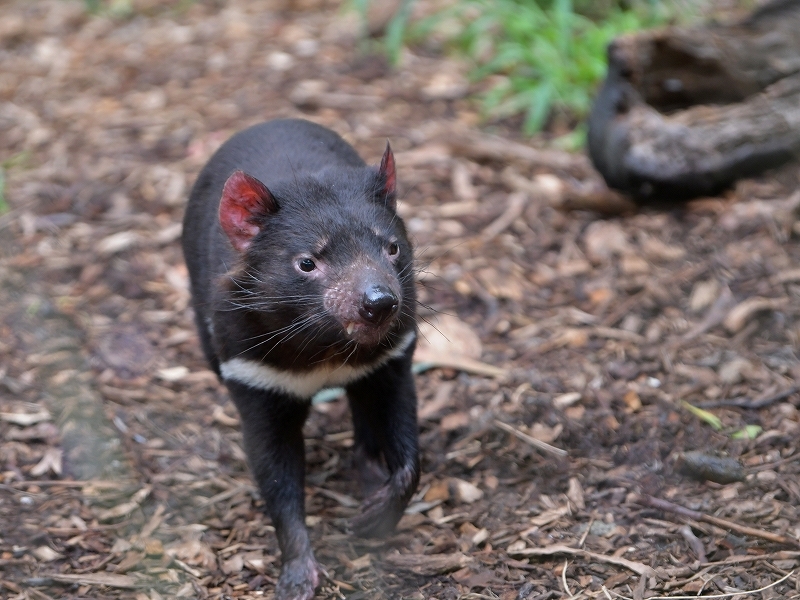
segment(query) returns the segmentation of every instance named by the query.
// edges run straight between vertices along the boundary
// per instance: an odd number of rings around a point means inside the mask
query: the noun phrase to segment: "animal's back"
[[[235,135],[222,146],[207,164],[203,174],[212,176],[213,182],[220,192],[228,176],[236,169],[242,170],[263,182],[268,188],[277,182],[293,178],[296,173],[311,175],[330,168],[359,168],[366,165],[350,145],[334,132],[308,121],[297,119],[271,121],[253,126]]]
[[[271,188],[283,182],[288,182],[301,175],[312,175],[331,169],[361,169],[366,165],[352,147],[333,131],[305,120],[295,119],[284,119],[271,121],[253,126],[235,135],[218,149],[201,172],[192,190],[184,221],[185,225],[200,223],[202,231],[218,230],[216,207],[219,203],[225,181],[236,170],[243,170]],[[193,254],[192,241],[199,241],[198,231],[192,231],[192,236],[185,240]]]

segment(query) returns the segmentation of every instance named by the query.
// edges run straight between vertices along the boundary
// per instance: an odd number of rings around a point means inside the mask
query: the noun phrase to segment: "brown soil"
[[[277,116],[303,116],[338,130],[372,163],[378,160],[388,137],[397,151],[402,209],[418,250],[423,317],[469,326],[483,345],[464,342],[447,356],[458,363],[418,375],[424,472],[420,490],[394,537],[369,543],[347,534],[359,495],[350,472],[350,428],[342,398],[317,406],[308,425],[308,521],[317,555],[329,574],[318,598],[549,599],[743,593],[786,578],[753,598],[798,598],[800,463],[798,407],[800,259],[796,165],[761,179],[744,181],[725,197],[600,219],[596,213],[556,211],[546,191],[591,178],[584,158],[510,144],[484,152],[476,109],[467,99],[463,66],[448,60],[408,52],[397,70],[358,52],[358,22],[332,2],[137,2],[127,17],[90,16],[80,1],[3,2],[0,21],[0,149],[8,208],[0,217],[0,328],[0,595],[9,598],[270,598],[280,564],[276,543],[247,471],[234,410],[202,358],[193,326],[179,241],[183,205],[194,176],[220,142],[246,125]],[[500,375],[459,357],[460,350],[504,371]],[[718,430],[687,406],[702,407],[720,420]],[[530,436],[567,452],[563,455],[535,447]],[[737,458],[742,466],[709,464],[714,458]],[[680,514],[659,503],[665,500],[695,512]],[[751,425],[755,440],[737,435]]]

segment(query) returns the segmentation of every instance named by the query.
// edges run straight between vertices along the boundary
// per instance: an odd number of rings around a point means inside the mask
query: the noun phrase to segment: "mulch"
[[[205,160],[234,131],[269,118],[301,115],[339,131],[370,162],[378,162],[388,137],[396,151],[402,212],[417,249],[421,317],[457,340],[438,362],[429,355],[417,374],[424,476],[397,533],[385,541],[359,540],[346,530],[360,503],[349,459],[352,434],[343,397],[315,405],[307,427],[307,519],[317,557],[328,573],[318,598],[551,599],[686,596],[800,598],[800,412],[798,344],[800,337],[800,198],[797,165],[740,183],[725,195],[657,209],[573,210],[563,191],[598,183],[585,158],[521,139],[510,122],[482,127],[465,66],[430,48],[405,52],[397,69],[364,51],[358,18],[331,1],[132,2],[131,14],[88,15],[81,1],[4,2],[0,24],[0,142],[6,209],[0,217],[0,592],[6,598],[270,598],[281,562],[270,523],[247,471],[235,410],[203,360],[188,304],[187,274],[178,245],[186,193]]]

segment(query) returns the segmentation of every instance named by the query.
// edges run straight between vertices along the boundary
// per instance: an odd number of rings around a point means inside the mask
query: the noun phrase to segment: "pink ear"
[[[241,253],[247,249],[253,237],[260,232],[263,219],[277,210],[278,206],[270,191],[258,180],[238,169],[227,180],[224,186],[219,208],[219,221],[223,230],[236,250]]]
[[[379,173],[384,181],[383,192],[387,206],[393,210],[396,210],[396,181],[395,160],[388,140],[387,145],[380,164]]]

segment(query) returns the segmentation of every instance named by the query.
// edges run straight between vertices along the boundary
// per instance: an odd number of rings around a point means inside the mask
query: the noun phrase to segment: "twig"
[[[715,525],[724,529],[735,531],[742,534],[767,540],[772,542],[799,547],[799,542],[788,537],[739,524],[733,521],[716,517],[692,510],[665,500],[646,495],[642,495],[638,497],[638,502],[643,505],[674,513],[685,517]]]
[[[34,566],[35,562],[32,558],[28,557],[24,557],[20,558],[16,558],[0,559],[0,568],[3,568],[7,566],[25,565],[29,565]]]
[[[702,563],[705,563],[707,559],[704,547],[701,541],[696,537],[691,529],[688,525],[684,525],[678,530],[696,555],[698,560]]]
[[[582,548],[584,545],[585,541],[588,536],[595,521],[595,517],[593,515],[588,524],[577,545]]]
[[[491,160],[505,164],[512,162],[518,162],[530,166],[544,167],[554,170],[569,172],[577,176],[584,177],[594,172],[586,156],[558,150],[547,150],[537,149],[508,139],[475,132],[466,132],[462,133],[451,131],[445,141],[452,149],[454,155],[465,156],[475,160]]]
[[[6,484],[12,487],[25,487],[32,486],[45,487],[54,486],[74,488],[92,487],[108,489],[119,489],[123,488],[127,485],[138,485],[136,481],[132,480],[107,481],[105,480],[83,480],[79,481],[67,480],[44,480],[40,481],[34,480],[26,480],[24,481],[16,481]]]
[[[703,408],[714,408],[718,407],[729,406],[750,409],[758,409],[763,408],[786,399],[799,392],[800,392],[800,385],[795,385],[777,393],[753,399],[745,397],[739,397],[701,403],[699,406]]]
[[[778,580],[758,589],[745,591],[739,590],[725,593],[708,595],[696,595],[670,596],[652,596],[647,600],[705,600],[727,598],[738,596],[758,594],[779,584],[786,580],[795,573],[792,571]],[[620,599],[627,600],[629,598],[611,590],[610,592]]]
[[[463,272],[464,279],[469,283],[471,290],[486,306],[487,310],[484,321],[484,329],[489,331],[493,328],[498,316],[499,310],[499,304],[497,299],[490,293],[483,286],[474,276],[467,272]]]
[[[249,484],[241,484],[236,487],[223,491],[211,497],[202,499],[198,504],[201,507],[206,507],[221,501],[227,500],[228,499],[247,489],[253,487]]]
[[[656,575],[656,571],[651,567],[647,565],[615,556],[609,556],[577,548],[557,544],[555,545],[539,548],[528,548],[510,552],[509,555],[517,557],[532,557],[549,556],[557,554],[564,554],[576,556],[581,556],[590,560],[600,562],[617,565],[627,568],[640,575],[651,577]]]
[[[107,556],[96,563],[88,567],[81,569],[77,569],[72,572],[78,574],[83,574],[87,573],[96,572],[103,568],[115,558],[115,554],[110,552],[109,552]]]
[[[508,198],[508,203],[506,208],[502,214],[496,218],[493,222],[483,229],[482,236],[484,242],[488,242],[494,239],[522,215],[529,198],[527,193],[521,192],[514,192]]]
[[[696,338],[711,329],[722,323],[733,305],[735,300],[730,288],[726,285],[723,288],[719,296],[708,311],[702,320],[683,335],[682,342],[688,342]]]
[[[495,420],[494,422],[496,426],[514,435],[520,439],[542,451],[558,456],[567,456],[567,451],[548,444],[529,435],[499,420]]]
[[[564,565],[562,569],[561,578],[564,589],[567,594],[569,599],[575,598],[574,596],[569,588],[566,578],[566,574],[568,566],[568,559],[565,559]]]
[[[688,281],[693,280],[701,275],[708,269],[708,265],[704,264],[698,265],[689,265],[676,271],[661,279],[653,282],[640,291],[627,298],[599,323],[601,326],[612,327],[618,321],[627,314],[645,298],[648,294],[652,294],[653,289],[659,287],[667,287],[679,281]]]
[[[34,588],[28,588],[28,592],[32,593],[35,597],[40,598],[46,600],[54,600],[54,598]]]

